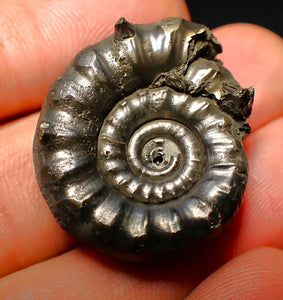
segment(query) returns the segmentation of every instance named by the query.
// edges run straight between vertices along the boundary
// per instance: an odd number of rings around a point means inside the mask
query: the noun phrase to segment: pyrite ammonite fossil
[[[34,140],[34,160],[36,175],[40,188],[56,219],[64,229],[80,241],[105,253],[128,260],[145,261],[184,252],[210,237],[231,219],[240,205],[247,178],[247,161],[242,142],[245,134],[251,130],[246,120],[250,114],[253,98],[253,88],[243,89],[215,57],[221,50],[221,46],[206,26],[187,21],[179,18],[170,18],[149,24],[132,24],[121,18],[115,26],[115,33],[99,43],[83,49],[51,87],[41,111]]]

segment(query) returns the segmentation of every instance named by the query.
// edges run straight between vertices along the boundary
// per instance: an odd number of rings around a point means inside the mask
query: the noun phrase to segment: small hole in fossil
[[[153,163],[157,164],[161,164],[163,161],[163,155],[161,154],[157,154],[153,159]]]

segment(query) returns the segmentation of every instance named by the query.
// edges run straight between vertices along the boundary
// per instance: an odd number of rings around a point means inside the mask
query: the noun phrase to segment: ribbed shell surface
[[[116,24],[114,34],[104,40],[81,51],[51,87],[41,111],[34,140],[34,165],[39,186],[55,217],[62,227],[80,241],[98,250],[120,258],[135,261],[148,261],[185,251],[206,239],[230,220],[240,205],[247,178],[247,162],[242,143],[245,133],[251,131],[245,117],[250,115],[254,89],[243,89],[215,57],[222,49],[207,27],[178,18],[171,18],[148,24],[131,24],[122,18]]]

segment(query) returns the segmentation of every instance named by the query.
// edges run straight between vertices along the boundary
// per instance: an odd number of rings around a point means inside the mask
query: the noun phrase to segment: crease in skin
[[[0,279],[0,297],[10,297],[22,299],[24,295],[33,299],[46,298],[51,299],[47,296],[52,294],[55,299],[79,296],[88,299],[94,295],[100,299],[116,298],[129,299],[172,299],[177,297],[183,299],[195,284],[190,282],[179,273],[172,273],[173,269],[179,270],[174,265],[170,271],[166,266],[161,266],[157,269],[145,267],[137,269],[127,264],[117,263],[116,261],[108,260],[103,256],[93,252],[85,248],[76,248],[49,260],[36,264],[25,269]],[[16,284],[17,288],[10,288],[15,286]]]

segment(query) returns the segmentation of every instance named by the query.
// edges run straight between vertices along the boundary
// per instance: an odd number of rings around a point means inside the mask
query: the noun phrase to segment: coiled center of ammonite
[[[202,143],[190,125],[190,121],[183,122],[184,98],[182,94],[170,90],[170,94],[166,89],[159,92],[148,91],[136,93],[119,102],[112,110],[105,119],[99,134],[98,143],[98,167],[102,178],[110,188],[116,189],[127,199],[154,204],[176,199],[188,192],[196,184],[203,172],[205,157]]]
[[[189,149],[180,149],[181,143],[184,142],[189,133],[184,126],[173,121],[169,120],[154,120],[142,126],[133,133],[128,144],[127,151],[127,156],[129,164],[136,173],[140,174],[140,176],[148,180],[155,181],[157,180],[161,182],[165,180],[172,179],[181,168],[181,164],[185,159],[189,159],[189,157],[185,158],[183,157]],[[186,141],[188,146],[190,141]]]

